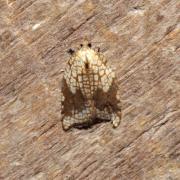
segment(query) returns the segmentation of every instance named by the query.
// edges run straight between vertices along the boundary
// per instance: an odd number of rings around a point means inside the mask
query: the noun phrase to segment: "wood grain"
[[[117,0],[73,0],[17,0],[0,0],[0,137],[0,179],[15,180],[39,180],[89,179],[136,180],[176,180],[180,179],[180,85],[180,2],[176,0]],[[69,47],[77,48],[86,35],[96,49],[98,46],[107,58],[109,63],[115,67],[120,87],[122,106],[122,121],[118,129],[112,129],[111,124],[107,123],[96,124],[89,129],[74,129],[69,132],[63,132],[60,121],[61,115],[60,110],[62,69],[64,68],[69,56],[66,52]]]

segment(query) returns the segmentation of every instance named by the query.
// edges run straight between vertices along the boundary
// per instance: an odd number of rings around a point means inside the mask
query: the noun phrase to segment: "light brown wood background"
[[[0,179],[4,180],[71,180],[75,179],[82,180],[88,179],[95,180],[175,180],[180,179],[180,98],[179,94],[180,90],[180,0],[27,0],[0,0]],[[100,47],[107,58],[109,63],[115,67],[120,87],[123,117],[120,126],[116,129],[112,129],[111,123],[104,123],[98,124],[87,130],[74,129],[68,133],[62,130],[60,119],[61,81],[62,75],[61,71],[64,67],[69,57],[66,51],[70,46],[76,48],[85,36],[92,41],[93,47]]]

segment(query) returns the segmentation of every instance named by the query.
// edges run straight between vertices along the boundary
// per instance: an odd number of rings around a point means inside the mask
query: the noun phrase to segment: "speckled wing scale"
[[[119,125],[121,118],[120,99],[119,101],[118,88],[114,72],[107,66],[107,62],[104,56],[100,52],[96,51],[91,48],[91,44],[84,42],[79,49],[75,52],[72,50],[68,51],[71,53],[71,57],[68,62],[67,66],[64,72],[62,87],[63,100],[62,101],[62,121],[63,129],[66,130],[76,126],[86,126],[92,124],[97,121],[101,120],[105,120],[112,121],[113,127],[117,127]]]

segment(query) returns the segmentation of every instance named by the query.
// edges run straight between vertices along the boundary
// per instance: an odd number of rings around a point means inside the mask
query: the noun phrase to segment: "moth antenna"
[[[75,51],[74,50],[70,48],[68,51],[68,53],[72,55],[72,53],[73,55]]]
[[[64,49],[66,50],[63,50],[63,52],[66,51],[70,54],[72,54],[70,55],[74,54],[75,50],[67,48],[69,47],[67,46],[72,46],[70,45],[74,44],[75,41],[79,41],[82,42],[80,45],[82,48],[83,46],[90,47],[91,49],[92,45],[92,44],[97,43],[117,43],[113,41],[98,41],[88,40],[91,39],[86,37],[88,36],[83,37],[85,38],[81,37],[83,38],[79,37],[81,38],[72,39],[71,42],[67,43],[67,42],[65,39],[63,43],[62,41],[61,47],[68,47]]]

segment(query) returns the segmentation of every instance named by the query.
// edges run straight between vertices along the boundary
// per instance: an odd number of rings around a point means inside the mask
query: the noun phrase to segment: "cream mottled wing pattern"
[[[64,97],[62,104],[63,109],[62,114],[62,121],[63,127],[66,131],[72,127],[79,126],[79,127],[92,124],[98,120],[107,120],[112,121],[114,127],[118,126],[120,122],[121,116],[120,102],[118,94],[118,87],[116,81],[115,75],[111,68],[107,66],[107,62],[104,56],[99,52],[92,49],[90,44],[85,42],[76,52],[71,51],[71,57],[68,62],[64,73],[62,91]]]

